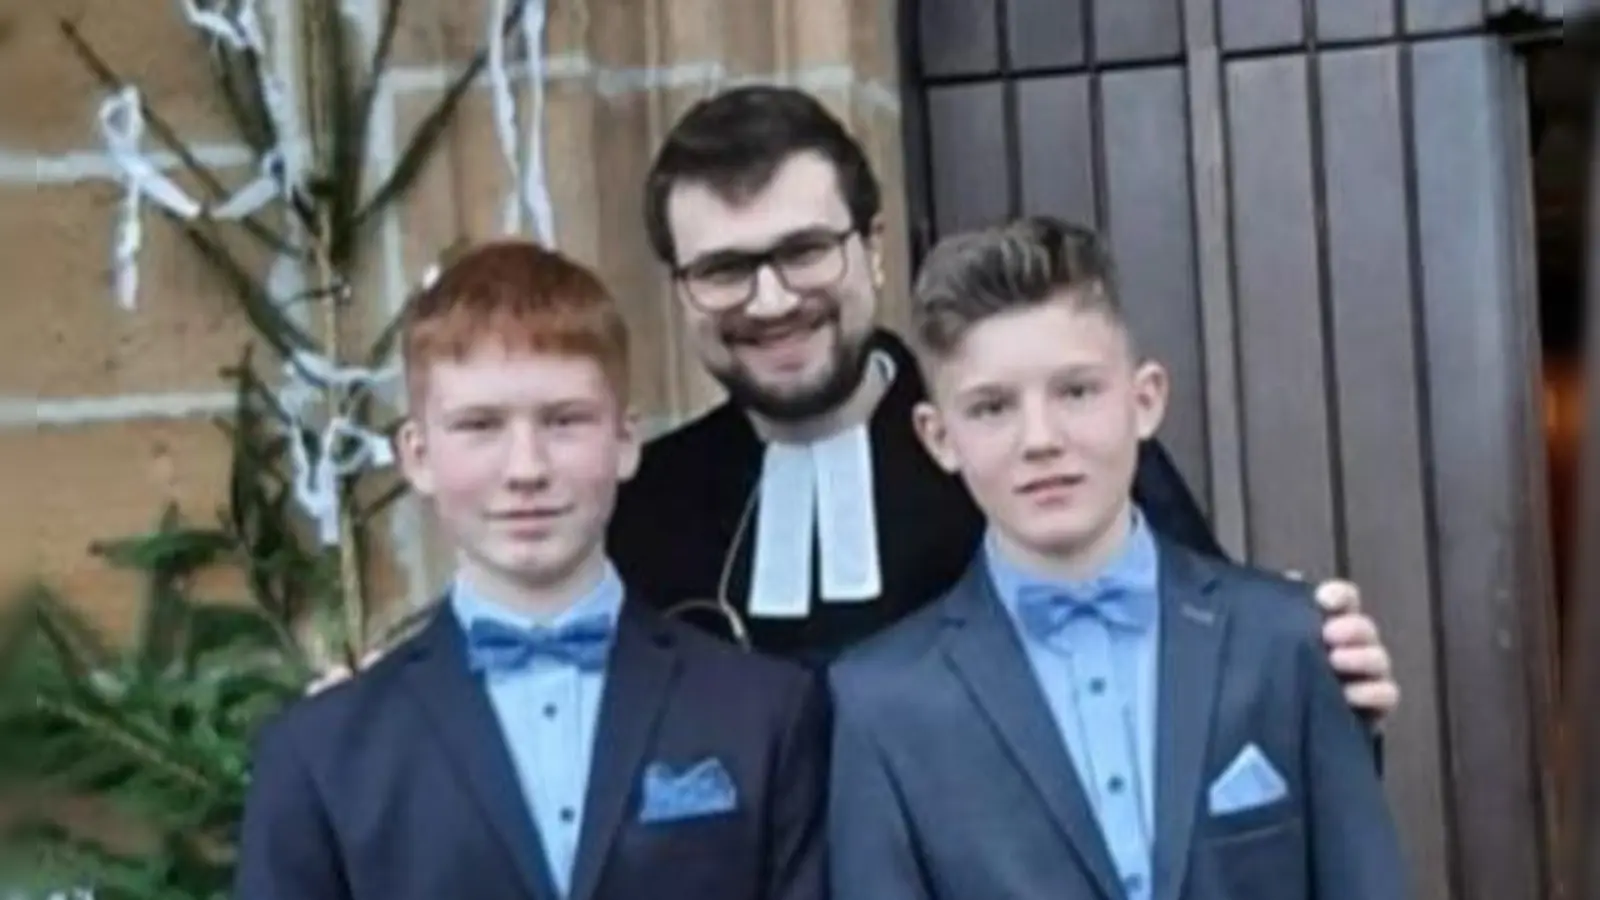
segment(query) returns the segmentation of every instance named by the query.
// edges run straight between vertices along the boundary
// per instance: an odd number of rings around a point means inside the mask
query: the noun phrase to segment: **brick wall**
[[[85,553],[90,541],[142,531],[171,500],[197,519],[207,517],[224,501],[226,446],[209,417],[230,405],[216,372],[234,360],[251,333],[226,290],[168,224],[147,210],[139,307],[119,309],[110,286],[111,227],[121,193],[95,131],[95,111],[104,95],[58,34],[56,19],[68,16],[118,71],[143,90],[149,103],[232,185],[254,177],[254,162],[235,138],[206,65],[204,47],[183,20],[179,0],[0,0],[0,249],[8,287],[0,311],[0,576],[43,575],[115,634],[125,634],[137,612],[138,585]],[[811,88],[855,129],[871,152],[890,197],[892,285],[906,278],[893,11],[887,0],[551,0],[547,37],[545,153],[561,248],[597,265],[625,303],[641,349],[636,388],[645,413],[664,426],[715,401],[716,390],[680,349],[676,314],[639,224],[639,189],[651,151],[676,114],[711,89],[738,79],[779,80]],[[385,320],[440,251],[459,239],[494,236],[509,181],[494,138],[490,93],[480,84],[465,103],[449,138],[404,209],[385,223],[357,298],[370,325]],[[409,0],[397,44],[396,65],[376,110],[374,164],[384,166],[483,38],[488,1]],[[413,602],[430,594],[444,574],[423,513],[399,509],[391,526],[395,562],[379,583],[390,599]],[[259,0],[268,30],[313,0]],[[300,79],[291,45],[276,43],[275,63],[286,78]],[[378,0],[344,0],[360,20],[376,21]],[[224,573],[209,588],[219,597],[237,593]],[[531,92],[522,78],[518,102],[527,105]],[[890,321],[902,315],[891,297]]]

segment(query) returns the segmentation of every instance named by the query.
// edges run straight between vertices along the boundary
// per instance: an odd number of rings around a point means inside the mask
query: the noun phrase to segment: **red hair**
[[[439,360],[459,361],[489,340],[509,351],[587,357],[599,364],[619,399],[625,404],[630,380],[627,327],[612,295],[591,269],[561,254],[528,241],[504,240],[481,245],[451,262],[431,285],[413,297],[402,312],[400,342],[409,388],[415,399],[425,385],[428,366]]]

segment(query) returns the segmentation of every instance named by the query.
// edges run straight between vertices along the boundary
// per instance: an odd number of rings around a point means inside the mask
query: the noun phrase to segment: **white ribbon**
[[[544,146],[545,108],[545,79],[544,34],[547,18],[546,0],[529,0],[521,22],[528,73],[533,90],[532,109],[527,134],[527,169],[521,187],[534,222],[536,237],[547,246],[554,247],[556,239],[553,206],[545,175]]]
[[[239,0],[231,12],[225,11],[229,0],[216,0],[211,8],[202,7],[197,0],[182,0],[189,24],[235,51],[252,53],[256,56],[262,80],[263,103],[278,140],[275,163],[281,171],[276,175],[279,188],[286,195],[302,186],[305,166],[302,154],[304,146],[288,100],[287,91],[266,60],[267,44],[255,0]]]
[[[340,543],[340,480],[368,468],[384,468],[394,464],[393,450],[388,437],[357,425],[340,412],[332,415],[321,431],[315,456],[308,451],[304,435],[308,408],[326,391],[332,391],[342,399],[359,386],[373,386],[398,376],[398,368],[376,370],[353,366],[343,368],[317,355],[297,350],[285,365],[286,382],[276,398],[286,417],[296,502],[317,524],[319,540],[327,547]]]
[[[114,229],[113,262],[116,294],[120,305],[129,311],[136,307],[139,281],[137,262],[142,245],[142,204],[147,198],[182,219],[194,219],[205,213],[217,219],[244,219],[284,191],[283,164],[276,152],[267,154],[261,161],[261,175],[220,205],[208,210],[171,179],[141,149],[145,128],[141,94],[136,86],[126,85],[102,103],[98,116],[100,131],[124,191]]]
[[[544,171],[543,133],[545,100],[543,39],[547,18],[546,0],[527,0],[521,16],[519,33],[533,93],[530,120],[527,124],[526,166],[517,145],[517,113],[506,57],[504,24],[513,0],[495,0],[489,14],[487,41],[487,67],[493,105],[496,134],[513,185],[502,212],[502,228],[507,233],[520,233],[525,215],[532,220],[537,239],[548,246],[554,246],[555,232],[553,210]]]
[[[143,200],[148,197],[181,217],[191,218],[199,213],[201,207],[144,156],[140,149],[144,128],[141,97],[137,88],[131,85],[124,87],[102,104],[99,113],[100,130],[125,189],[114,230],[113,263],[118,301],[124,309],[131,310],[136,307],[138,290],[137,257],[142,245],[141,209]]]
[[[278,197],[290,197],[299,184],[303,165],[299,157],[301,145],[291,119],[284,89],[263,64],[264,99],[280,144],[261,158],[257,178],[214,207],[207,208],[170,179],[141,149],[145,128],[141,95],[136,86],[126,85],[102,103],[98,116],[100,131],[125,191],[114,228],[113,259],[115,291],[120,307],[129,310],[136,308],[139,282],[138,256],[142,246],[142,202],[148,198],[182,219],[195,219],[203,213],[218,220],[245,219]],[[231,13],[201,6],[194,0],[183,0],[186,16],[194,26],[231,48],[264,57],[265,38],[253,0],[242,0]]]

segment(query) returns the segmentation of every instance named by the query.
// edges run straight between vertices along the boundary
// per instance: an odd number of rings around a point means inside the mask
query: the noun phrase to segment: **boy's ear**
[[[618,459],[617,478],[620,483],[631,479],[637,472],[641,460],[643,439],[643,418],[635,408],[629,406],[619,419],[619,439],[621,444]]]
[[[1161,364],[1152,360],[1147,360],[1137,365],[1133,381],[1137,433],[1141,439],[1149,439],[1156,433],[1163,421],[1169,392],[1169,380],[1167,372]]]
[[[396,453],[402,473],[406,480],[419,495],[431,496],[434,487],[431,472],[426,464],[427,446],[422,431],[415,418],[407,417],[396,431],[394,442],[396,446]]]
[[[927,401],[922,401],[915,406],[913,412],[913,422],[918,436],[923,446],[939,467],[948,473],[955,474],[959,469],[959,461],[949,443],[947,430],[943,422],[942,417],[935,405]]]

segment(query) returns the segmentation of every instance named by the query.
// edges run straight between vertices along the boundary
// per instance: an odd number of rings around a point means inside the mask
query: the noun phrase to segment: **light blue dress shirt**
[[[1018,620],[1018,602],[1023,590],[1070,585],[1029,573],[1007,557],[990,532],[984,550],[993,585],[1016,626],[1027,655],[1093,810],[1129,900],[1147,900],[1151,896],[1154,806],[1154,743],[1156,722],[1159,615],[1151,615],[1148,627],[1142,630],[1112,625],[1098,615],[1077,615],[1046,641],[1036,637]],[[1131,530],[1120,552],[1102,574],[1157,584],[1158,549],[1143,516],[1135,509]],[[1155,610],[1160,590],[1140,599]]]
[[[527,802],[535,820],[552,876],[563,897],[568,893],[581,828],[598,712],[605,681],[604,671],[584,672],[573,665],[541,658],[524,671],[486,676],[485,685]],[[604,615],[614,622],[623,602],[623,584],[609,563],[599,583],[581,600],[552,621],[541,621],[483,598],[462,576],[457,578],[450,597],[454,611],[464,628],[477,619],[489,619],[520,627],[558,627],[589,616]]]

